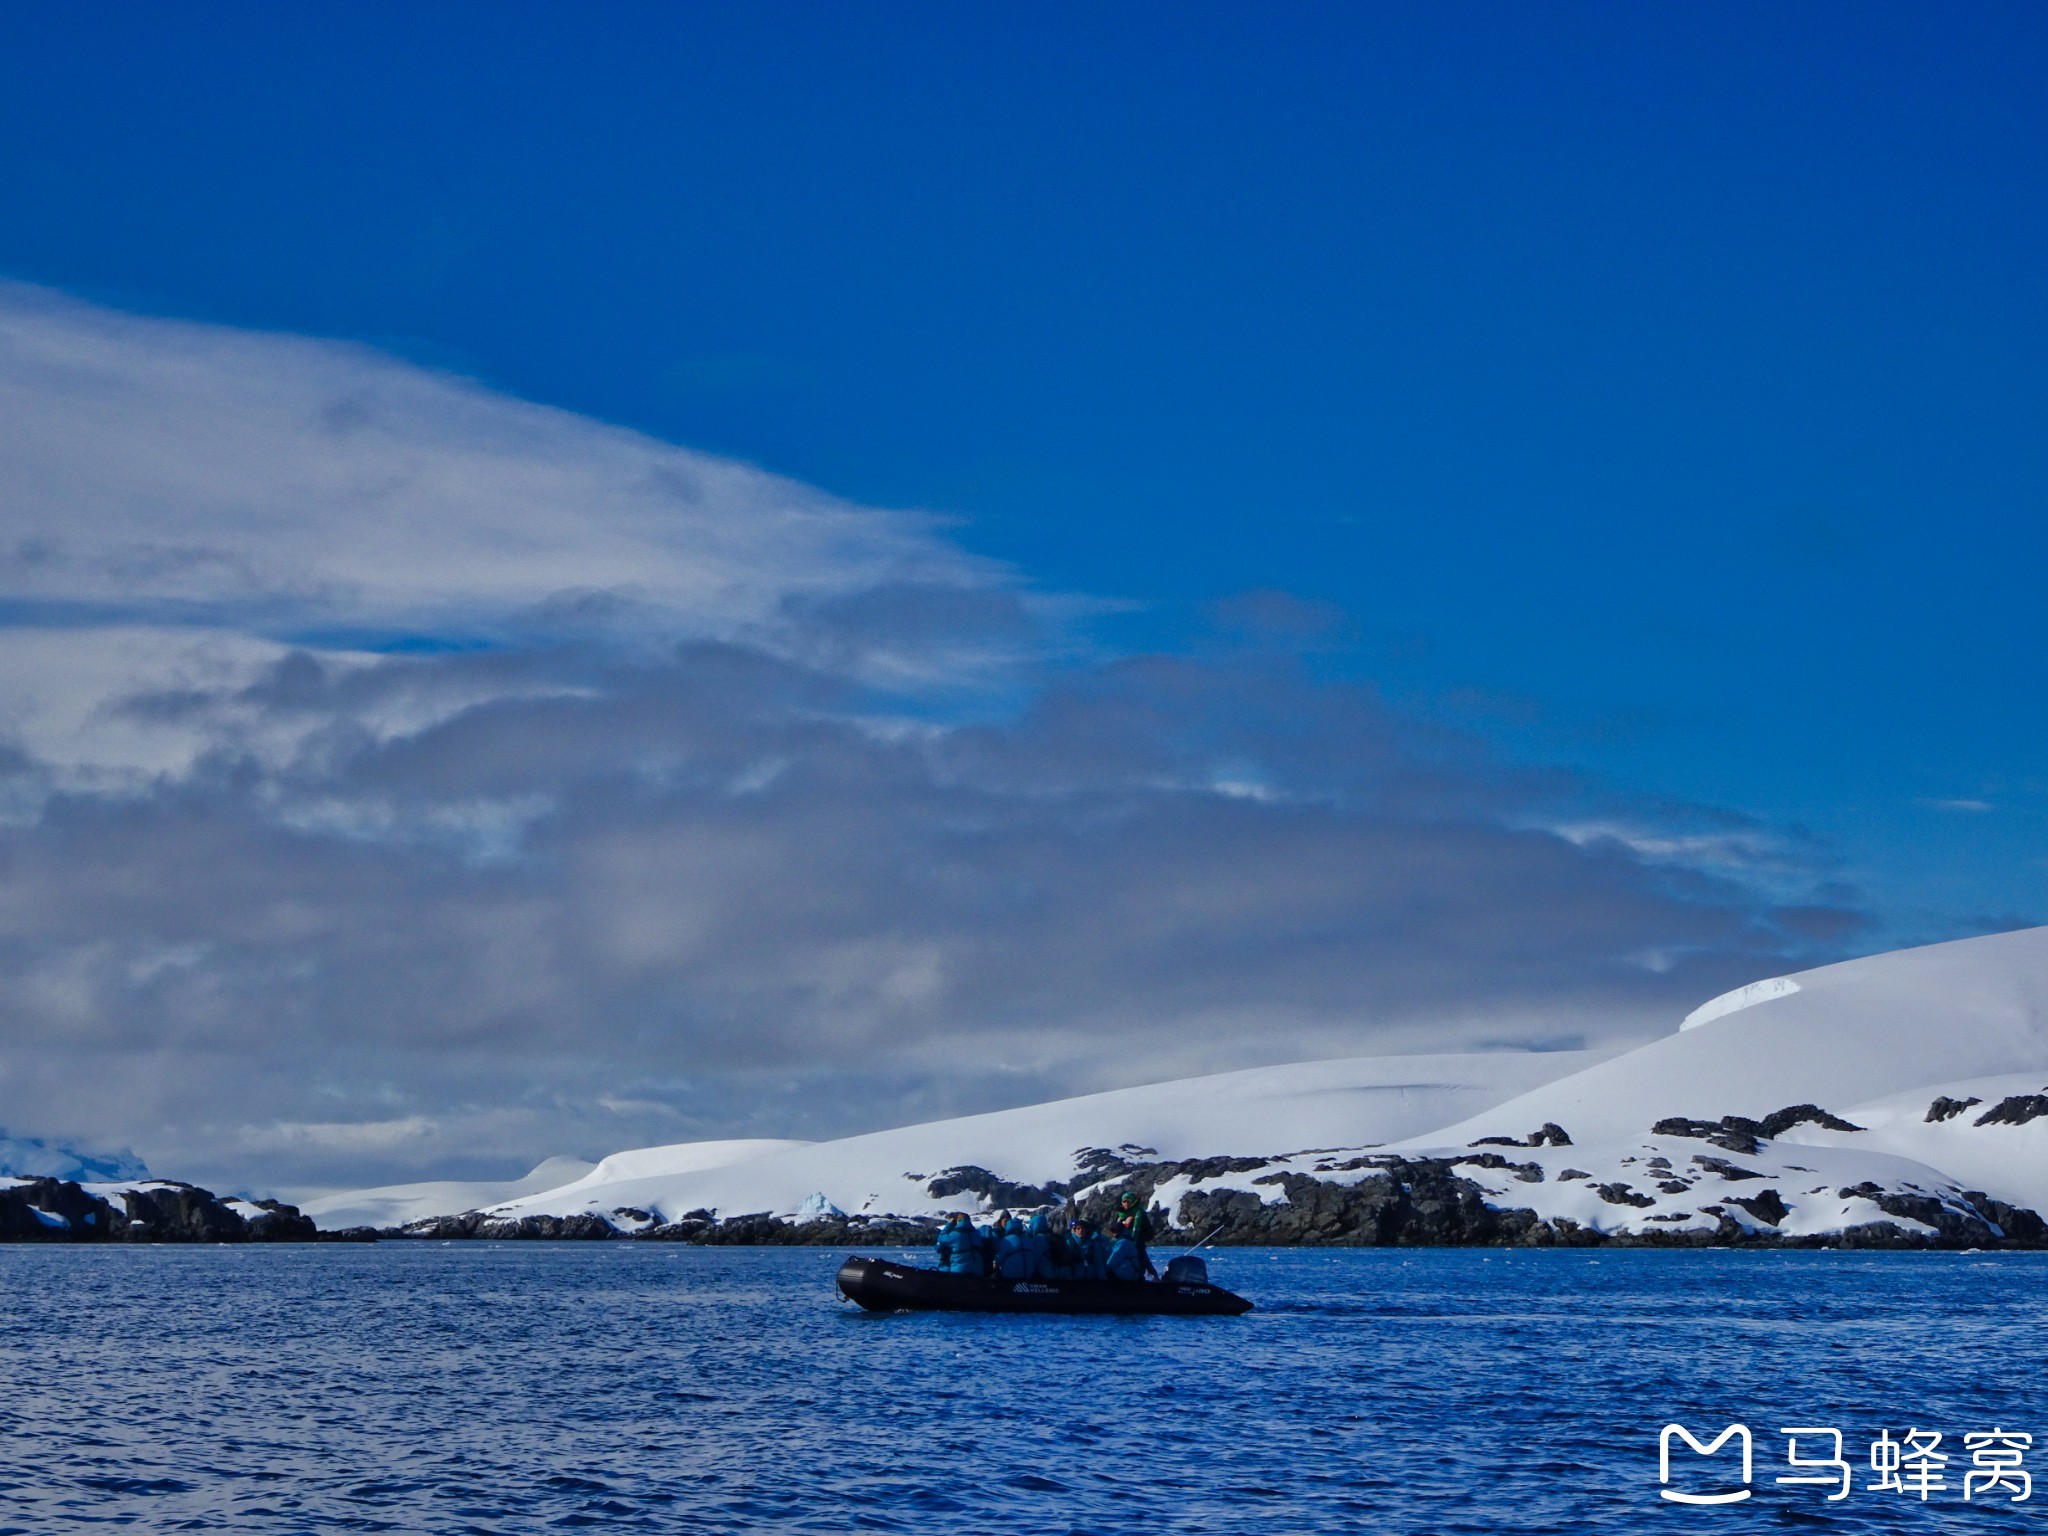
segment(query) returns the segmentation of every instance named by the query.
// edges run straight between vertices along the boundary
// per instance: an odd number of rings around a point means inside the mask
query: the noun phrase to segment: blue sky
[[[1863,947],[2048,919],[2048,707],[2043,690],[2044,249],[2043,12],[2026,5],[1555,5],[1032,8],[800,6],[10,8],[0,19],[0,276],[129,314],[360,343],[506,394],[785,475],[855,505],[937,513],[948,551],[1013,571],[1004,593],[1085,599],[1087,643],[1048,668],[1147,651],[1196,660],[1252,649],[1295,653],[1307,679],[1377,691],[1417,730],[1473,733],[1502,772],[1567,772],[1644,822],[1722,814],[1798,851],[1745,875],[1771,898],[1864,912]]]
[[[1345,665],[1477,722],[1521,752],[1591,765],[1635,786],[1795,820],[1824,832],[1905,928],[2044,911],[2042,608],[2044,155],[2039,82],[2048,22],[2034,6],[1123,7],[1000,14],[945,6],[622,6],[596,16],[535,7],[10,12],[0,79],[0,270],[153,312],[367,340],[535,398],[768,466],[858,500],[956,515],[962,540],[1055,586],[1143,601],[1123,638],[1177,640],[1204,601],[1268,586],[1338,605],[1358,636]]]

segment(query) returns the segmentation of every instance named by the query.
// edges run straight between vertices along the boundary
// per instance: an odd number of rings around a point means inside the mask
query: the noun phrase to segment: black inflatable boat
[[[1168,1277],[1159,1281],[1133,1282],[1090,1280],[1017,1281],[947,1273],[862,1257],[848,1257],[837,1272],[837,1288],[847,1298],[868,1311],[929,1310],[1073,1314],[1152,1314],[1198,1316],[1236,1316],[1251,1310],[1254,1303],[1227,1290],[1208,1284],[1200,1259],[1178,1259],[1168,1266]]]

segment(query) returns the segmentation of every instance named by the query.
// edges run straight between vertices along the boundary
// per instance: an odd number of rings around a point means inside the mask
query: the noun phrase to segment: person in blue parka
[[[966,1215],[955,1213],[941,1229],[935,1241],[939,1267],[945,1273],[978,1275],[982,1273],[979,1243],[975,1232]]]
[[[1145,1257],[1142,1250],[1132,1237],[1129,1225],[1120,1221],[1112,1229],[1113,1237],[1106,1260],[1107,1278],[1120,1281],[1136,1282],[1143,1280],[1145,1269]]]
[[[1071,1224],[1065,1220],[1056,1219],[1049,1223],[1048,1242],[1050,1262],[1054,1278],[1063,1280],[1078,1278],[1077,1260]]]
[[[1043,1211],[1032,1214],[1024,1234],[1024,1240],[1031,1257],[1032,1268],[1027,1278],[1038,1280],[1051,1280],[1056,1278],[1052,1249],[1052,1236],[1047,1215]]]
[[[1018,1221],[1009,1221],[995,1251],[995,1273],[998,1278],[1014,1281],[1030,1280],[1034,1277],[1034,1253],[1023,1224]]]
[[[1107,1261],[1110,1245],[1108,1241],[1092,1220],[1081,1218],[1074,1223],[1070,1239],[1074,1254],[1074,1272],[1076,1279],[1101,1280],[1107,1277]]]
[[[995,1256],[1004,1232],[1006,1218],[998,1213],[991,1222],[974,1229],[979,1252],[979,1272],[986,1277],[994,1274]]]

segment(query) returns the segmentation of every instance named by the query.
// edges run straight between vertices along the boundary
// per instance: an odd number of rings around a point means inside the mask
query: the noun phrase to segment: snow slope
[[[1259,1068],[1133,1088],[821,1143],[759,1143],[755,1154],[707,1161],[701,1149],[745,1143],[694,1143],[615,1154],[579,1180],[482,1199],[467,1198],[452,1185],[410,1201],[406,1220],[487,1207],[513,1215],[645,1210],[669,1219],[698,1208],[729,1215],[763,1212],[788,1215],[819,1193],[841,1210],[914,1214],[976,1205],[971,1198],[933,1198],[923,1185],[931,1176],[962,1165],[992,1169],[1007,1179],[1033,1183],[1069,1177],[1080,1149],[1136,1146],[1170,1159],[1229,1152],[1257,1155],[1393,1140],[1466,1115],[1598,1059],[1595,1053],[1502,1052],[1454,1055],[1370,1057]],[[365,1191],[301,1203],[323,1228],[388,1223],[365,1214],[394,1191]]]
[[[1843,1133],[1802,1125],[1784,1140],[1816,1146],[1879,1149],[1941,1169],[1963,1186],[2048,1215],[2048,1115],[2025,1123],[1979,1123],[1994,1107],[2010,1099],[2048,1094],[2048,1071],[1963,1080],[1921,1088],[1844,1108],[1843,1118],[1866,1129],[1861,1133]],[[1968,1108],[1930,1119],[1931,1107],[1941,1098]]]
[[[1484,1135],[1524,1135],[1546,1121],[1562,1125],[1579,1141],[1636,1135],[1667,1115],[1715,1118],[1731,1113],[1757,1117],[1787,1105],[1809,1102],[1834,1110],[1894,1095],[1938,1091],[1929,1086],[1968,1078],[2048,1073],[2048,928],[2037,928],[1871,956],[1796,974],[1797,991],[1727,1013],[1523,1094],[1420,1139],[1417,1143],[1462,1145]]]
[[[545,1160],[521,1180],[488,1182],[437,1181],[346,1191],[299,1199],[294,1203],[323,1230],[339,1230],[358,1226],[389,1227],[447,1212],[471,1209],[564,1185],[586,1175],[594,1165],[576,1158],[556,1157]]]

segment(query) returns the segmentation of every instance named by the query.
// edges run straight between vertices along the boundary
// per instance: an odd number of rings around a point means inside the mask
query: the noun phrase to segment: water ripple
[[[2048,1472],[2048,1420],[2033,1384],[2048,1296],[2048,1256],[1368,1251],[1222,1254],[1217,1277],[1261,1302],[1242,1320],[867,1317],[832,1299],[835,1253],[507,1243],[362,1248],[0,1249],[0,1536],[93,1530],[502,1536],[548,1530],[639,1532],[925,1532],[993,1522],[1047,1536],[1135,1530],[1239,1536],[1310,1533],[1906,1531],[2031,1529],[2048,1506],[1960,1503],[1961,1433],[1997,1425],[2035,1432]],[[1862,1492],[1837,1505],[1771,1484],[1779,1424],[1836,1424],[1863,1445],[1881,1428],[1937,1427],[1953,1437],[1949,1503]],[[1758,1431],[1757,1498],[1702,1514],[1657,1502],[1656,1431],[1670,1418],[1708,1429],[1740,1417]]]

